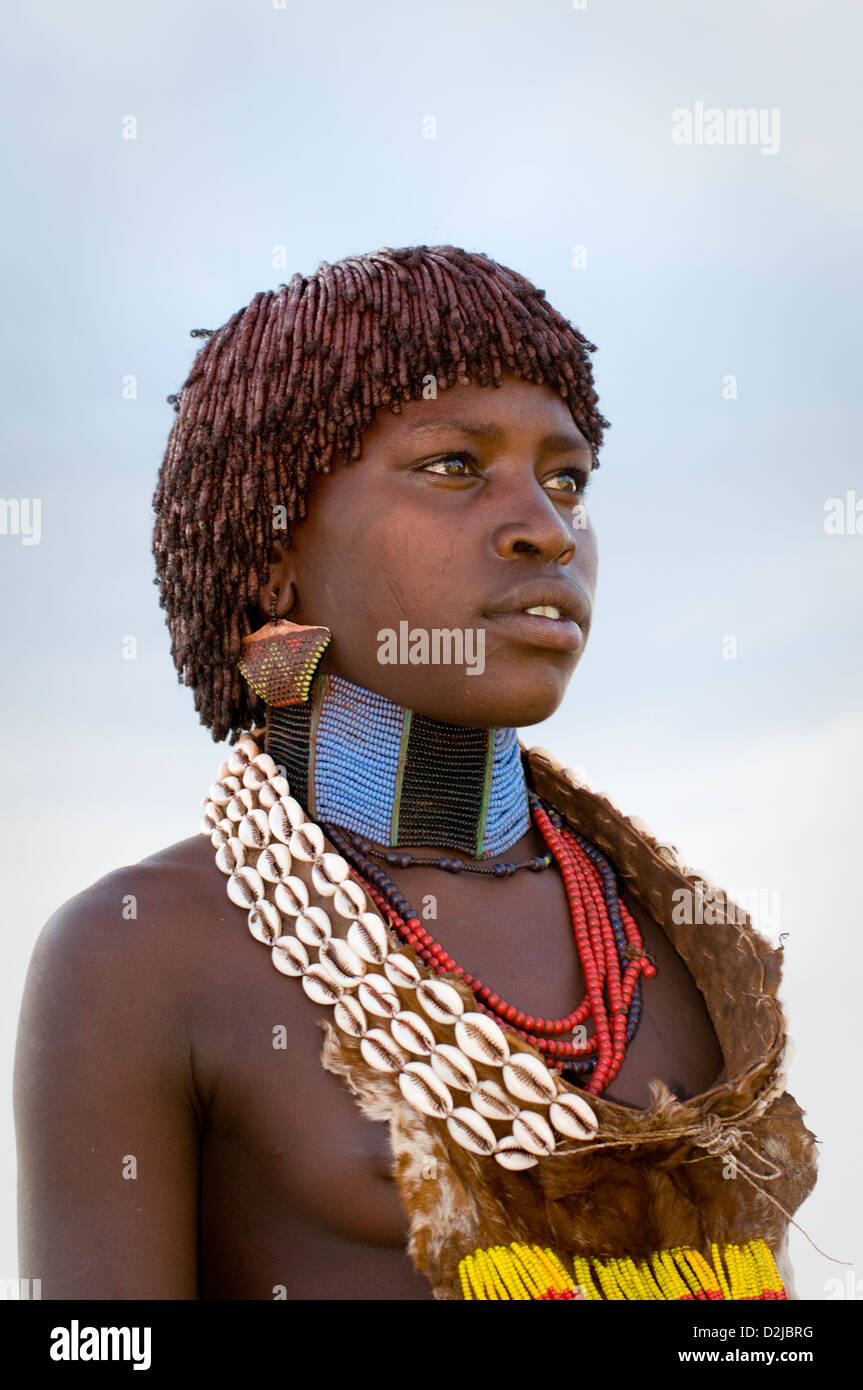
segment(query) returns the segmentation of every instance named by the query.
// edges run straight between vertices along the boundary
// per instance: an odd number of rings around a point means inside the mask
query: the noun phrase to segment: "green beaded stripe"
[[[324,696],[329,680],[329,674],[321,671],[320,678],[316,684],[312,705],[309,729],[309,749],[307,783],[308,807],[308,815],[313,819],[317,814],[315,803],[315,752],[317,728]]]
[[[486,755],[485,770],[479,820],[477,830],[477,837],[474,857],[480,860],[483,856],[483,848],[491,794],[496,733],[498,732],[492,728],[489,732],[488,745]]]
[[[395,786],[391,824],[391,833],[390,844],[398,845],[399,818],[404,780],[404,773],[406,768],[413,713],[411,709],[406,709],[402,729]]]

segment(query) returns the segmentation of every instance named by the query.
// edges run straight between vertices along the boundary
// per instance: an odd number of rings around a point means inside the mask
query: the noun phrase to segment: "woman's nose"
[[[515,497],[508,499],[507,509],[514,519],[497,525],[494,530],[493,541],[495,552],[503,558],[519,553],[532,553],[541,556],[544,561],[566,565],[575,555],[577,547],[573,523],[576,511],[558,507],[541,490],[539,496],[525,488]]]

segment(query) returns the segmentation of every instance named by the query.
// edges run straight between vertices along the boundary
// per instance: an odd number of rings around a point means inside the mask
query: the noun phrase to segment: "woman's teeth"
[[[561,619],[561,613],[556,607],[550,606],[536,606],[525,610],[527,613],[557,620]]]

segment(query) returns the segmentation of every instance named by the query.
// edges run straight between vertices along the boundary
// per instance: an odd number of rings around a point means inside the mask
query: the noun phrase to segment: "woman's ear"
[[[291,550],[279,539],[273,542],[267,581],[262,584],[258,592],[258,606],[262,614],[269,618],[273,610],[273,599],[275,595],[275,617],[285,617],[294,605],[296,598],[294,588],[294,561]]]

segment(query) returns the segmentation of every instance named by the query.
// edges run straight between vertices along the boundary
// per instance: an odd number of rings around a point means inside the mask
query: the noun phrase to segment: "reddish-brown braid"
[[[597,457],[607,422],[598,411],[589,355],[596,349],[526,278],[483,255],[450,246],[415,246],[350,257],[257,295],[217,331],[194,330],[192,336],[205,338],[180,393],[168,398],[177,412],[155,490],[153,552],[179,680],[192,687],[200,719],[217,742],[263,721],[264,706],[237,671],[242,638],[259,624],[256,596],[268,573],[273,541],[283,516],[288,523],[280,536],[290,544],[290,523],[303,518],[313,475],[331,470],[335,454],[346,463],[361,457],[363,433],[373,426],[380,406],[399,414],[403,402],[420,399],[432,376],[439,391],[457,384],[501,385],[503,372],[557,389]]]

